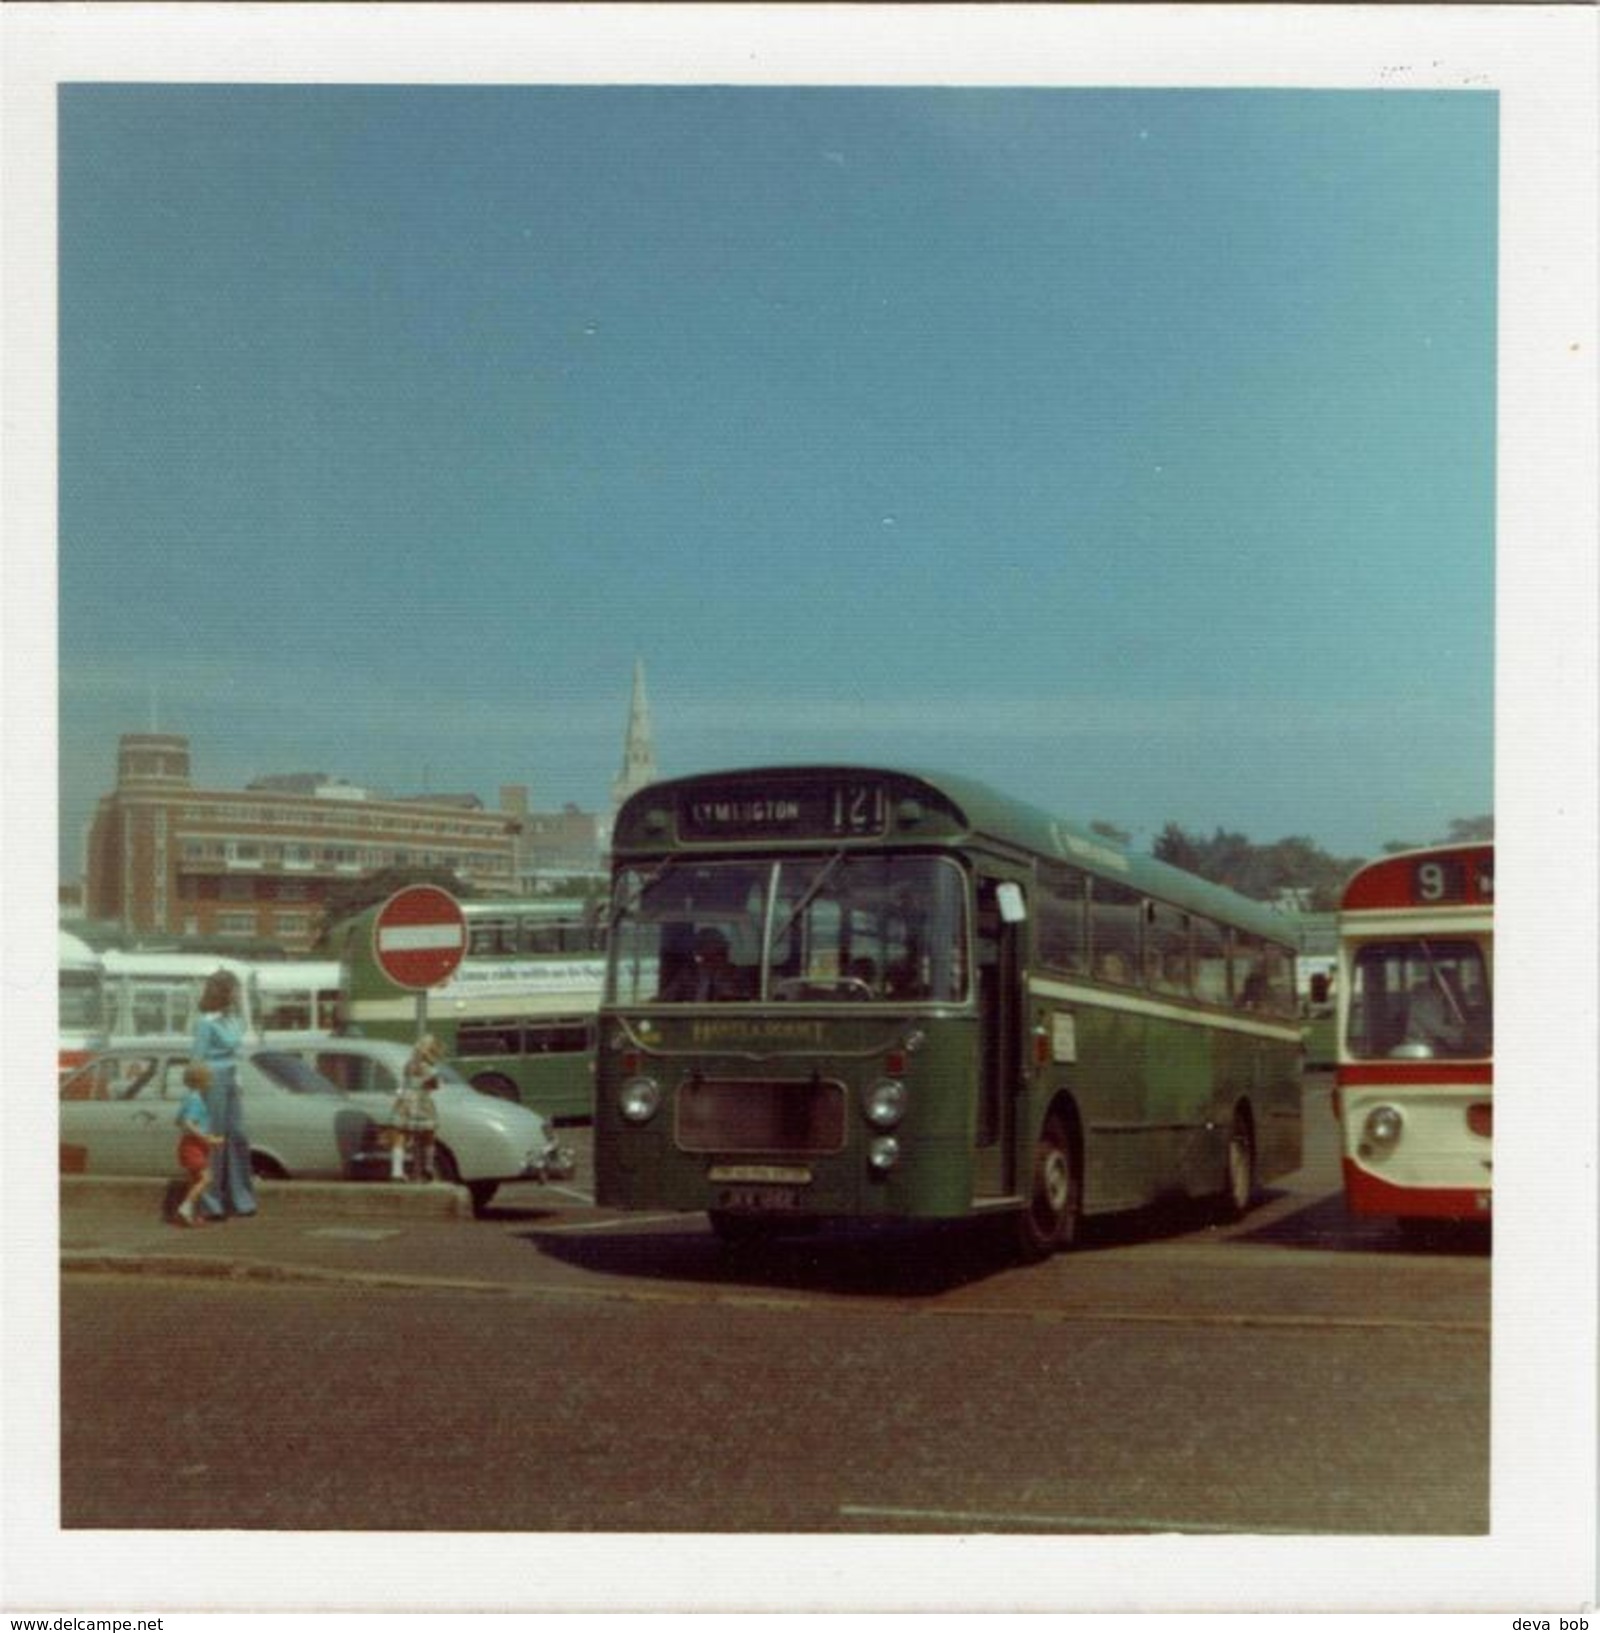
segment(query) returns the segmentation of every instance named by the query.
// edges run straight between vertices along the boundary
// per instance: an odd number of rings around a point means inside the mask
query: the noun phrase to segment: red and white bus
[[[1408,851],[1370,864],[1354,874],[1345,888],[1339,913],[1338,1040],[1335,1110],[1340,1120],[1344,1193],[1350,1211],[1408,1222],[1487,1220],[1491,1214],[1493,1057],[1492,1030],[1494,848],[1491,843]]]

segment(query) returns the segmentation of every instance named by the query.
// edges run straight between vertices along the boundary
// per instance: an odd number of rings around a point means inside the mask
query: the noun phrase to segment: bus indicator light
[[[1467,1123],[1471,1132],[1486,1138],[1492,1137],[1492,1103],[1479,1102],[1469,1105],[1467,1112]]]
[[[864,1100],[863,1111],[867,1121],[874,1127],[885,1130],[895,1127],[904,1117],[908,1102],[907,1091],[901,1082],[894,1080],[881,1080],[869,1090]]]
[[[886,1173],[898,1163],[900,1156],[900,1143],[893,1135],[874,1139],[869,1148],[869,1160],[872,1168],[879,1173]]]

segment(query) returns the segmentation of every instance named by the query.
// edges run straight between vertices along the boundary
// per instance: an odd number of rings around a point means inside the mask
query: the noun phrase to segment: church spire
[[[635,659],[632,694],[621,769],[612,786],[612,804],[614,812],[634,792],[657,779],[658,773],[654,753],[642,660]]]

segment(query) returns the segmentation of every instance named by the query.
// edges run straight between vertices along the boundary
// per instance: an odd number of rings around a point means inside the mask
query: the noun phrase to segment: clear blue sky
[[[76,86],[62,90],[60,129],[60,663],[63,872],[77,874],[83,825],[114,778],[116,737],[151,725],[191,735],[198,782],[231,788],[263,773],[315,769],[398,792],[532,784],[536,803],[604,809],[620,757],[633,660],[645,661],[662,772],[789,760],[866,759],[963,770],[1078,819],[1112,819],[1147,843],[1164,823],[1310,837],[1341,856],[1431,837],[1492,806],[1497,98],[1482,92]]]

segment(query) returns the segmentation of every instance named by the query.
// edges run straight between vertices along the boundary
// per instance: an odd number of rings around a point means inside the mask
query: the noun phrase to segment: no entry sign
[[[373,932],[374,955],[382,971],[395,985],[422,992],[449,979],[463,959],[468,942],[464,911],[452,895],[434,886],[420,885],[404,888],[386,901],[376,915]]]

